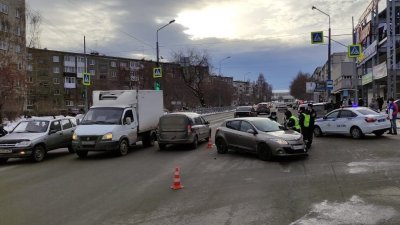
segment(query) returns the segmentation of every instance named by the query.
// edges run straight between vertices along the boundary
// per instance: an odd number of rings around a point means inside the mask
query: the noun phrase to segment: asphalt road
[[[385,135],[381,137],[368,136],[360,140],[354,140],[348,137],[334,136],[315,138],[309,157],[282,158],[269,162],[260,161],[255,155],[233,152],[223,155],[217,154],[215,146],[211,149],[207,149],[207,143],[202,143],[197,150],[190,150],[184,147],[173,147],[161,152],[157,146],[149,148],[135,147],[126,157],[117,157],[112,154],[90,153],[88,158],[83,160],[74,155],[68,154],[65,148],[50,153],[43,163],[32,163],[26,160],[13,160],[0,167],[0,225],[11,225],[48,225],[72,224],[91,225],[154,224],[200,225],[207,224],[235,224],[239,225],[250,224],[305,224],[309,225],[332,224],[400,224],[400,136]],[[176,191],[171,189],[175,167],[179,167],[181,182],[184,188]],[[214,130],[226,117],[232,117],[232,113],[208,117]]]

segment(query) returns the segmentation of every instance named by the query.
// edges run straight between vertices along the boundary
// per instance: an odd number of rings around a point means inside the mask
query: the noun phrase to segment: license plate
[[[378,122],[385,122],[387,120],[385,119],[379,119]]]
[[[12,153],[12,150],[4,149],[0,149],[0,153]]]
[[[295,145],[291,147],[295,150],[303,150],[304,148],[304,146],[300,145]]]
[[[95,141],[82,141],[81,144],[84,145],[95,145]]]

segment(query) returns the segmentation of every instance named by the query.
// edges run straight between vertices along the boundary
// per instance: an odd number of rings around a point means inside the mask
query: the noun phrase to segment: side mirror
[[[326,120],[327,118],[327,116],[323,116],[323,119]]]
[[[77,119],[76,122],[78,126],[81,122],[81,119]]]
[[[247,132],[248,133],[253,134],[254,135],[258,133],[256,131],[252,129],[248,129]]]
[[[209,125],[211,123],[209,121],[205,121],[205,124]]]
[[[132,123],[132,119],[129,117],[128,116],[125,120],[125,123],[126,125],[130,125]]]

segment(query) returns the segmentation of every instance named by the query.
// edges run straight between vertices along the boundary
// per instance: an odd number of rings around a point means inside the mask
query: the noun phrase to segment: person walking
[[[388,108],[388,114],[391,124],[391,128],[388,134],[398,135],[397,134],[397,128],[396,121],[398,112],[398,108],[396,103],[394,103],[394,99],[392,98],[389,99]]]
[[[292,114],[289,110],[285,112],[285,119],[286,123],[285,124],[286,128],[291,129],[295,131],[300,132],[301,126],[300,128],[299,120],[296,116],[292,115]]]
[[[301,128],[301,132],[303,136],[303,139],[306,145],[306,149],[308,149],[311,147],[312,137],[313,132],[310,128],[310,121],[311,119],[310,112],[311,111],[303,109],[305,110],[301,110],[301,112],[299,116],[299,123]]]
[[[378,96],[377,101],[379,112],[382,112],[382,108],[383,108],[384,101],[382,97]]]
[[[369,108],[370,108],[375,111],[378,111],[379,109],[379,107],[376,99],[374,98],[372,98],[371,101],[370,105],[369,103]]]

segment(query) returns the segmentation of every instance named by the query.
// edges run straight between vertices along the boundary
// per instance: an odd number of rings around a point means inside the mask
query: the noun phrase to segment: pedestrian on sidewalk
[[[396,121],[398,112],[398,108],[396,103],[394,103],[394,99],[392,98],[389,99],[388,114],[391,124],[391,128],[389,132],[389,134],[397,135],[397,128]]]

